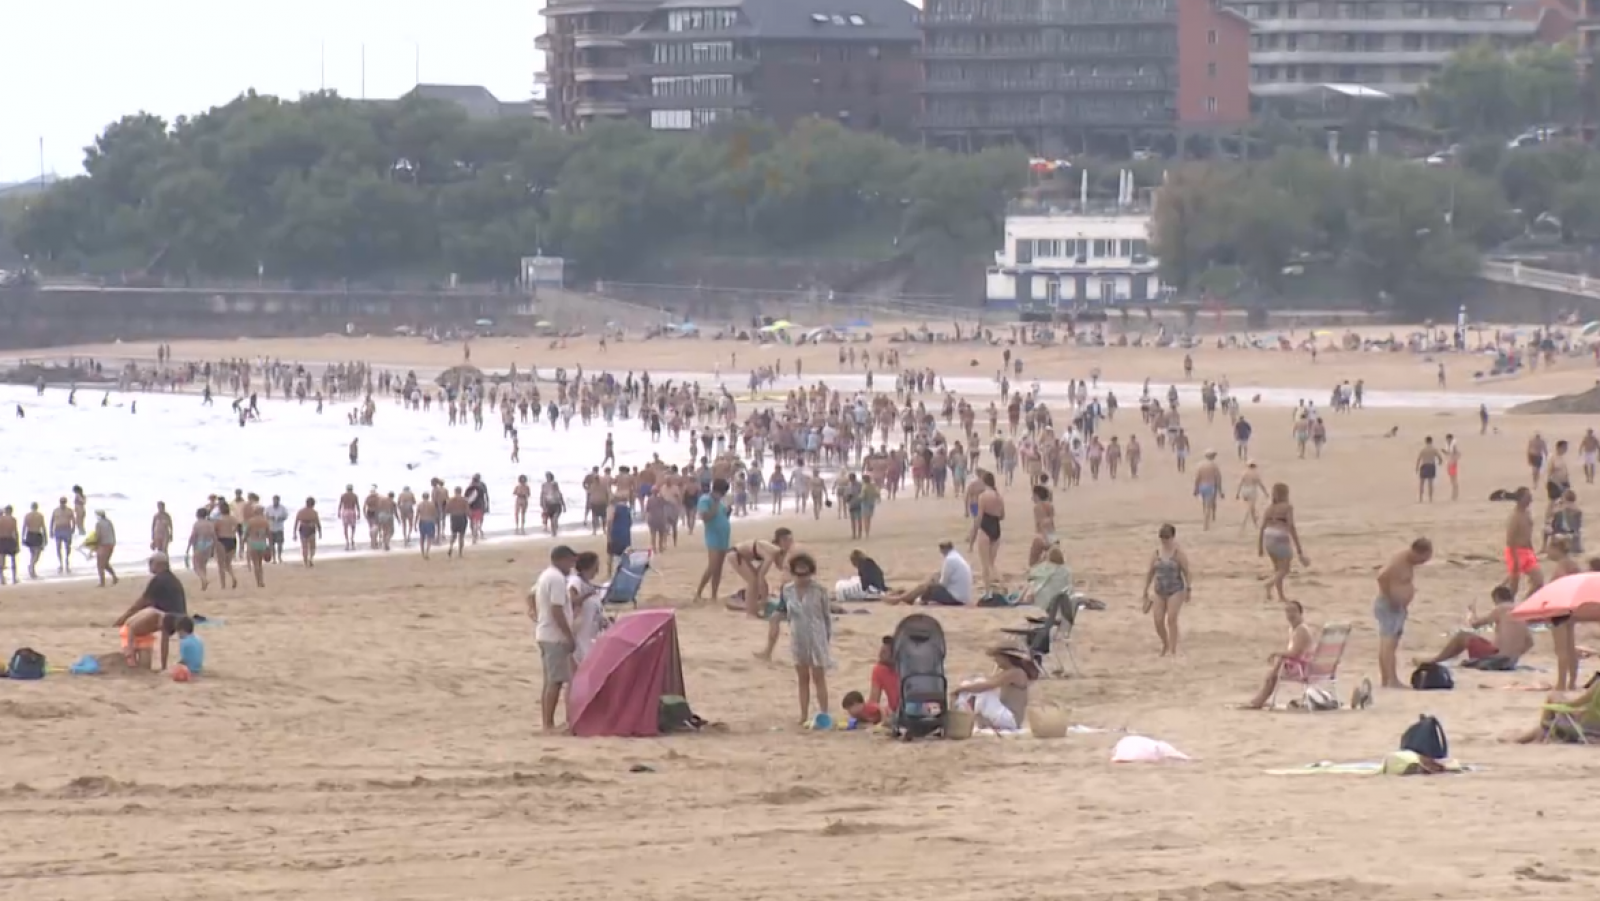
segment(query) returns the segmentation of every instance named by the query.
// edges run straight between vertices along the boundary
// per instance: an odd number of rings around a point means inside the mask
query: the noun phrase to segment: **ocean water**
[[[267,504],[275,494],[292,513],[314,496],[325,527],[318,559],[344,555],[336,501],[348,483],[363,499],[371,486],[398,493],[406,485],[419,494],[435,476],[453,490],[480,473],[489,489],[490,510],[485,519],[486,538],[513,536],[513,487],[521,474],[535,486],[530,512],[529,534],[539,535],[537,485],[548,471],[556,476],[568,501],[563,530],[580,531],[583,503],[582,476],[603,460],[606,433],[613,433],[618,464],[639,466],[658,454],[669,464],[685,465],[690,459],[687,429],[676,445],[666,433],[654,444],[638,419],[617,420],[609,430],[600,417],[586,428],[575,415],[570,430],[543,422],[519,425],[521,463],[510,462],[511,442],[488,410],[482,432],[469,425],[451,427],[437,405],[429,412],[407,411],[391,400],[379,400],[372,426],[351,426],[346,418],[356,402],[330,403],[317,415],[314,404],[280,399],[261,400],[262,421],[239,426],[228,399],[220,397],[208,408],[196,394],[110,393],[108,406],[101,406],[103,391],[79,389],[75,406],[67,404],[68,390],[49,389],[40,397],[32,388],[0,386],[0,506],[12,505],[19,522],[33,501],[46,513],[79,484],[86,490],[90,523],[95,509],[104,509],[119,532],[113,563],[137,575],[148,556],[149,528],[157,501],[164,501],[175,525],[174,551],[182,551],[195,510],[213,493],[232,497],[236,488],[259,494]],[[56,578],[54,550],[48,547],[39,564],[40,577]],[[359,464],[348,463],[348,443],[360,437]],[[74,576],[93,573],[92,563],[74,557]],[[358,547],[366,548],[365,523],[358,527]],[[291,536],[285,554],[296,561],[297,551]],[[15,417],[19,403],[26,418]]]

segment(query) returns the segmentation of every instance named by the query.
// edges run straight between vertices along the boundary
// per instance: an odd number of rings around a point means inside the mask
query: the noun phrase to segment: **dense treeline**
[[[1513,239],[1536,237],[1548,243],[1600,240],[1600,155],[1578,141],[1556,141],[1514,150],[1502,140],[1485,140],[1462,149],[1457,160],[1443,166],[1386,157],[1358,157],[1347,167],[1336,166],[1323,152],[1287,149],[1264,161],[1193,163],[1170,170],[1157,209],[1152,235],[1166,281],[1194,294],[1209,286],[1205,276],[1214,271],[1240,272],[1266,297],[1280,292],[1309,265],[1338,267],[1373,300],[1423,314],[1451,309],[1480,265],[1483,252]]]
[[[83,175],[56,184],[7,229],[10,240],[47,270],[105,274],[148,272],[171,277],[257,277],[306,281],[456,273],[466,280],[511,280],[525,254],[563,255],[593,275],[615,271],[657,248],[692,238],[711,248],[724,241],[744,249],[804,247],[872,223],[913,249],[926,242],[997,243],[1005,203],[1027,180],[1026,157],[1019,149],[964,156],[918,149],[818,121],[782,134],[757,121],[739,121],[698,135],[658,134],[635,124],[603,125],[574,137],[521,120],[472,121],[453,104],[414,98],[380,105],[316,93],[293,102],[251,93],[200,115],[169,123],[146,113],[116,121],[86,151]]]

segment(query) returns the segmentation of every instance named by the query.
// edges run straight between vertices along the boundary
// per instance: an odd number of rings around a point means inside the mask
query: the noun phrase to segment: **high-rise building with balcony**
[[[922,17],[923,99],[919,127],[926,143],[970,150],[993,143],[1020,142],[1039,155],[1060,156],[1092,149],[1121,153],[1181,136],[1236,129],[1249,120],[1248,66],[1249,26],[1239,14],[1214,0],[925,0]]]
[[[1507,50],[1536,39],[1540,29],[1539,19],[1514,16],[1507,0],[1384,0],[1377,2],[1333,2],[1329,0],[1282,0],[1234,4],[1252,24],[1250,61],[1252,94],[1257,98],[1294,97],[1327,87],[1348,91],[1357,89],[1402,98],[1414,96],[1428,79],[1438,72],[1451,54],[1475,42],[1484,41]]]
[[[802,118],[821,117],[849,126],[910,137],[919,70],[913,53],[921,38],[915,23],[916,10],[904,0],[664,0],[626,40],[633,50],[631,72],[635,93],[630,107],[656,130],[691,130],[737,114],[756,115],[786,128]]]
[[[904,0],[547,0],[546,31],[534,44],[545,53],[545,66],[536,79],[545,85],[544,116],[556,126],[576,130],[602,118],[637,118],[663,130],[693,129],[739,113],[760,116],[785,127],[802,118],[823,117],[851,126],[911,137],[920,69],[913,52],[922,39],[916,25],[916,9]]]
[[[544,52],[544,69],[536,77],[545,87],[544,114],[554,126],[577,131],[594,120],[625,118],[630,115],[629,48],[623,38],[644,23],[661,0],[549,0],[541,12],[545,19],[545,33],[535,38],[535,47]]]

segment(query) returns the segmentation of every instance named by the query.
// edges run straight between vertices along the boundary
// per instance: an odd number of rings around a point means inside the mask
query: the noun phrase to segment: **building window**
[[[663,65],[731,61],[735,58],[733,41],[715,42],[688,42],[668,41],[654,44],[652,48],[652,62]]]
[[[738,22],[738,11],[731,9],[689,9],[668,11],[667,25],[670,32],[712,31],[733,28]]]
[[[651,95],[655,97],[675,97],[728,96],[736,93],[735,77],[731,75],[696,75],[692,76],[657,77],[651,79]]]
[[[1217,75],[1217,65],[1214,61],[1207,64],[1207,74],[1208,78],[1215,78]]]
[[[726,116],[732,115],[730,110],[714,109],[694,109],[692,110],[656,110],[651,112],[651,128],[657,130],[690,130],[705,127]]]
[[[1100,239],[1094,239],[1092,242],[1092,256],[1095,258],[1104,258],[1112,255],[1112,249],[1116,242],[1112,240]]]
[[[1208,30],[1208,44],[1213,45],[1213,46],[1218,44],[1218,32],[1214,29]]]
[[[1217,98],[1213,96],[1206,97],[1206,110],[1208,113],[1215,114],[1218,110],[1218,103]]]

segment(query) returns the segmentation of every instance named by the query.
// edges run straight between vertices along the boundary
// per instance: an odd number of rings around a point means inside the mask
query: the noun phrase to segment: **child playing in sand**
[[[862,695],[859,691],[851,691],[844,696],[842,705],[852,719],[855,726],[877,725],[884,722],[884,714],[879,705],[866,702]]]
[[[195,633],[195,623],[191,617],[185,616],[178,619],[176,626],[176,632],[178,636],[178,661],[193,675],[199,675],[203,671],[205,651],[203,643]]]

